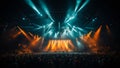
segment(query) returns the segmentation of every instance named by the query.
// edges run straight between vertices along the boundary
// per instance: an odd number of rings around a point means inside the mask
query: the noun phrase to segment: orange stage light
[[[74,45],[73,45],[71,40],[49,40],[48,44],[45,48],[44,51],[55,52],[69,52],[74,50],[75,49]]]
[[[97,53],[97,52],[99,49],[98,45],[98,41],[99,39],[102,26],[100,26],[97,30],[93,36],[93,39],[91,36],[92,31],[91,31],[87,34],[82,37],[80,37],[87,45],[91,50],[92,52]]]
[[[21,33],[30,41],[31,41],[31,39],[24,30],[23,30],[18,26],[17,26]]]
[[[108,25],[106,25],[107,32],[110,34],[111,33],[110,29]]]
[[[94,35],[93,39],[97,41],[98,41],[100,34],[100,30],[101,32],[102,24],[97,30]]]

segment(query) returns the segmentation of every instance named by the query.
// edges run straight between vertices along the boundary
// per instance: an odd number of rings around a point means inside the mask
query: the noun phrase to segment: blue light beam
[[[46,5],[42,2],[40,2],[40,3],[42,7],[42,8],[48,16],[52,22],[55,22],[50,13]]]
[[[73,12],[72,11],[70,12],[70,10],[67,15],[64,21],[66,23],[70,22],[70,21],[74,20],[78,13],[79,12],[89,3],[90,0],[85,0],[85,2],[80,7],[79,6],[82,1],[82,0],[76,0],[76,6],[75,6],[75,10]],[[71,14],[71,12],[73,13]],[[78,7],[79,7],[79,8]]]
[[[74,11],[76,12],[82,0],[76,0],[76,6]]]
[[[41,16],[42,16],[42,15],[37,8],[32,1],[33,0],[25,0],[26,3],[33,9]]]
[[[90,0],[86,0],[83,4],[78,10],[76,13],[76,14],[88,4]]]

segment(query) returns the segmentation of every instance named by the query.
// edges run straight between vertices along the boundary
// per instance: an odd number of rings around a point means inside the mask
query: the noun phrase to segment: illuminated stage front
[[[64,40],[60,39],[62,40],[49,40],[48,44],[45,48],[44,51],[53,52],[69,52],[74,51],[75,47],[72,42],[71,40]]]

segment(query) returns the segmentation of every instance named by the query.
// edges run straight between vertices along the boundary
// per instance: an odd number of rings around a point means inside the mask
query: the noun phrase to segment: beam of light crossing
[[[93,53],[97,53],[98,49],[99,49],[98,44],[96,40],[93,40],[95,39],[91,37],[91,35],[92,31],[89,32],[89,33],[79,38],[83,41],[85,42],[83,43],[86,43],[88,48],[90,48],[90,49]]]
[[[83,47],[82,43],[76,38],[76,41],[78,48],[82,49]]]
[[[77,15],[79,11],[80,12],[89,2],[89,0],[85,0],[84,3],[79,7],[81,8],[78,8],[82,0],[76,0],[76,4],[75,9],[71,15],[69,11],[64,21],[66,23],[67,23],[73,20],[73,18],[74,20]]]
[[[56,34],[55,32],[54,38],[58,38],[59,32],[57,32]]]
[[[23,30],[18,26],[17,27],[24,36],[30,41],[31,41],[31,39],[29,35]]]
[[[48,16],[52,22],[55,22],[50,13],[46,5],[42,2],[40,2],[41,5],[43,9]]]
[[[81,36],[83,36],[81,35],[86,33],[86,31],[82,28],[71,25],[72,24],[68,22],[71,22],[74,18],[75,20],[75,18],[78,13],[89,1],[90,0],[84,0],[86,1],[80,0],[76,0],[76,4],[75,9],[73,9],[72,13],[70,10],[69,12],[71,13],[68,13],[66,18],[65,19],[66,24],[64,25],[66,25],[62,32],[60,31],[61,27],[59,22],[58,25],[58,29],[60,30],[56,31],[56,30],[54,26],[53,27],[54,22],[55,22],[50,13],[47,6],[44,2],[39,0],[39,4],[40,4],[45,13],[51,21],[51,23],[43,25],[35,24],[33,23],[32,27],[30,28],[34,28],[31,30],[35,31],[39,31],[43,30],[43,34],[41,34],[45,37],[49,37],[48,36],[52,38],[57,38],[59,36],[64,38],[65,37],[73,37],[71,38],[78,36],[78,35]],[[30,1],[26,0],[30,6],[34,6],[35,9],[35,7],[34,3],[30,0],[28,0]],[[67,29],[68,26],[69,29]],[[60,35],[57,34],[61,33],[60,34]],[[60,33],[57,33],[58,32]]]
[[[76,12],[82,0],[76,0],[76,6],[74,11]]]

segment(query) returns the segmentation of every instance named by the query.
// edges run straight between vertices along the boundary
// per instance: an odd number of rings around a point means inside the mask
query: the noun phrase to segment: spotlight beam
[[[55,22],[50,13],[46,5],[42,2],[39,3],[41,4],[43,11],[44,9],[44,11],[48,16],[52,22]]]
[[[89,0],[85,0],[84,3],[79,7],[81,8],[78,8],[82,0],[76,0],[76,5],[75,9],[72,14],[70,14],[71,12],[68,13],[66,18],[65,18],[64,22],[67,23],[71,21],[77,16],[78,12],[80,12],[80,10],[82,10],[89,2]]]
[[[101,30],[102,26],[102,24],[97,30],[95,33],[93,38],[95,39],[93,40],[97,40],[95,41],[99,40]]]
[[[29,35],[23,30],[18,26],[17,27],[24,36],[30,41],[31,41],[31,39]]]
[[[33,0],[25,0],[26,3],[33,9],[41,16],[43,15],[39,12],[39,11],[35,5],[32,1]]]
[[[82,0],[76,0],[76,6],[74,11],[76,12]]]
[[[90,0],[86,0],[83,4],[78,10],[76,13],[76,14],[88,4]]]

